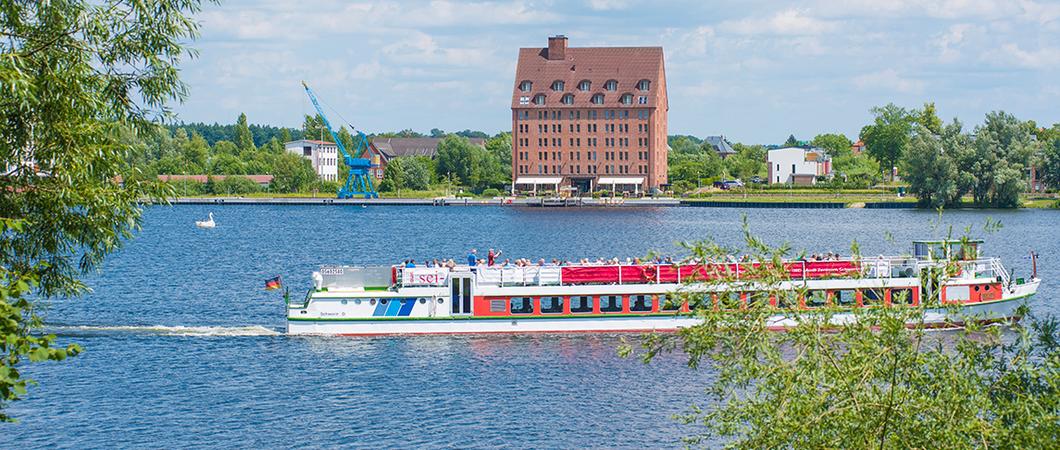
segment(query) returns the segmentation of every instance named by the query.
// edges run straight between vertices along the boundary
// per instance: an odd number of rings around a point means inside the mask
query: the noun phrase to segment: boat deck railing
[[[601,284],[659,284],[718,279],[753,280],[759,264],[747,262],[724,262],[725,263],[613,265],[589,265],[581,264],[557,266],[552,265],[515,267],[497,266],[416,267],[412,268],[394,267],[392,278],[395,287],[447,286],[450,276],[473,277],[478,285],[495,286],[547,286]],[[791,280],[802,280],[836,278],[917,278],[924,267],[940,267],[943,262],[919,260],[913,257],[877,257],[872,258],[813,261],[789,261],[784,263]],[[998,258],[983,258],[958,262],[961,269],[958,278],[997,278],[1007,285],[1008,275]]]

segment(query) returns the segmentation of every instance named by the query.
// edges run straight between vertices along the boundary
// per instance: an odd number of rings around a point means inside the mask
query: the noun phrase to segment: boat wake
[[[256,325],[227,327],[217,326],[164,326],[160,325],[146,326],[92,326],[56,325],[54,326],[45,326],[43,331],[46,333],[67,336],[92,336],[122,334],[160,335],[171,336],[212,337],[240,336],[275,336],[283,334],[274,329]]]

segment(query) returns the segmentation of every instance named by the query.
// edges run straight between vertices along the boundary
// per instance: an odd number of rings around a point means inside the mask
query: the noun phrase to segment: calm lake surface
[[[63,342],[79,342],[86,352],[66,362],[25,365],[25,373],[41,383],[9,410],[21,423],[0,425],[0,448],[362,447],[367,448],[421,447],[650,448],[679,446],[678,437],[695,431],[669,418],[704,398],[703,387],[713,382],[710,369],[689,370],[680,355],[668,355],[648,365],[615,356],[621,335],[346,338],[284,338],[284,310],[281,295],[261,290],[265,279],[281,273],[295,296],[308,287],[310,274],[320,264],[390,264],[406,258],[463,257],[469,248],[501,248],[507,257],[558,258],[637,256],[652,250],[676,252],[675,241],[709,238],[734,246],[741,245],[741,215],[746,214],[754,232],[775,245],[786,241],[812,252],[846,251],[857,238],[865,255],[911,252],[911,239],[940,237],[951,224],[958,234],[967,225],[987,239],[984,253],[1003,257],[1017,277],[1030,275],[1029,249],[1040,252],[1039,274],[1046,281],[1031,307],[1036,314],[1060,313],[1060,211],[957,211],[945,213],[943,229],[933,229],[936,213],[922,211],[693,208],[531,209],[480,207],[175,206],[148,209],[142,233],[105,263],[102,274],[88,280],[95,292],[82,299],[53,301],[46,320]],[[199,231],[193,223],[212,211],[218,228]],[[1003,230],[986,236],[981,229],[987,217],[1002,221]]]

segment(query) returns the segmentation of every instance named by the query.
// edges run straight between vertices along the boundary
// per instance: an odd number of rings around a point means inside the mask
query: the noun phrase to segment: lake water
[[[713,381],[710,369],[689,370],[680,355],[667,355],[648,365],[615,355],[623,336],[601,335],[347,338],[290,338],[283,336],[284,310],[281,296],[261,289],[265,279],[280,273],[297,296],[309,285],[309,274],[321,264],[388,264],[407,258],[462,257],[470,247],[503,249],[504,256],[542,258],[637,256],[652,250],[675,251],[674,242],[710,237],[733,246],[741,244],[741,217],[745,212],[754,232],[774,245],[787,241],[812,252],[845,251],[856,238],[866,254],[910,252],[910,240],[938,236],[951,224],[958,232],[968,225],[978,232],[988,216],[1003,222],[1003,230],[986,236],[985,254],[1001,256],[1017,277],[1030,275],[1029,249],[1041,253],[1039,273],[1046,281],[1031,307],[1036,314],[1059,313],[1057,281],[1060,277],[1060,211],[958,211],[946,213],[943,227],[932,227],[937,214],[921,211],[692,208],[531,209],[471,207],[176,206],[148,209],[143,231],[89,280],[95,292],[81,299],[54,301],[46,317],[63,342],[81,343],[86,353],[65,362],[26,365],[25,373],[41,383],[8,411],[22,422],[0,426],[0,448],[368,447],[611,447],[634,448],[679,446],[679,437],[695,431],[675,423],[671,416],[704,399],[703,388]],[[199,231],[192,223],[213,211],[218,227]]]

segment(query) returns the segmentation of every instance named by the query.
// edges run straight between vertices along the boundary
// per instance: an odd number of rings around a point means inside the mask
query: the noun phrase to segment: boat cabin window
[[[658,295],[658,300],[660,307],[662,311],[671,312],[675,312],[680,310],[681,306],[681,300],[679,296],[671,296],[664,294]]]
[[[891,289],[891,305],[897,305],[907,306],[913,304],[913,293],[912,289],[905,288],[901,289]]]
[[[884,296],[884,293],[882,289],[865,289],[861,291],[862,293],[862,306],[878,306],[882,304]]]
[[[636,312],[648,312],[652,311],[653,307],[653,300],[652,296],[648,295],[635,295],[630,297],[630,310]]]
[[[697,308],[701,308],[708,305],[708,295],[700,293],[690,293],[684,296],[687,298],[689,310],[694,312]]]
[[[533,311],[533,302],[531,297],[514,297],[510,299],[510,310],[511,314],[531,314]]]
[[[600,296],[600,311],[605,313],[612,312],[622,312],[622,296]]]
[[[762,291],[755,291],[751,292],[747,292],[746,295],[748,307],[753,308],[758,308],[769,305],[769,296],[768,292]]]
[[[546,314],[558,314],[563,312],[563,301],[562,297],[540,297],[540,305],[541,313]]]
[[[833,303],[839,306],[853,306],[856,302],[856,291],[851,289],[846,290],[839,290],[833,292]]]
[[[820,290],[811,290],[806,293],[805,299],[805,303],[806,307],[811,308],[815,308],[822,307],[826,305],[826,291]]]
[[[593,302],[591,296],[572,296],[570,299],[570,308],[572,313],[589,313],[593,312]]]
[[[791,308],[797,305],[796,296],[797,293],[795,291],[787,290],[776,291],[776,306],[779,308]]]
[[[724,310],[735,310],[740,308],[741,293],[737,291],[731,291],[718,294],[718,308]]]

